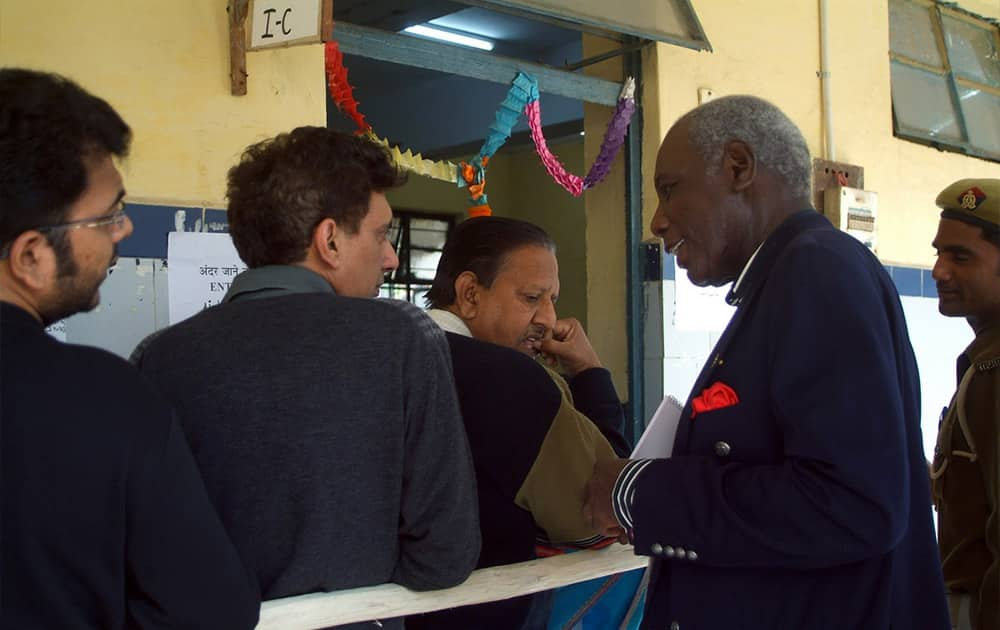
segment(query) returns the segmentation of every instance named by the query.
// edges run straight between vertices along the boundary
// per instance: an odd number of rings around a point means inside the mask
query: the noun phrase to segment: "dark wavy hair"
[[[476,274],[479,283],[490,288],[511,252],[526,246],[541,246],[555,253],[557,247],[547,232],[532,223],[504,217],[488,216],[467,219],[454,228],[444,247],[431,288],[425,296],[426,305],[431,308],[446,308],[456,301],[455,280],[463,271],[470,271]]]
[[[239,162],[228,173],[228,215],[230,235],[240,256],[250,268],[303,261],[313,232],[322,219],[333,218],[341,229],[355,234],[368,210],[371,194],[400,186],[406,182],[406,176],[394,165],[386,148],[366,138],[319,127],[301,127],[248,147]]]
[[[106,101],[90,94],[73,82],[58,75],[17,68],[1,68],[0,73],[0,252],[26,230],[64,222],[69,209],[87,187],[87,160],[108,155],[123,157],[127,154],[131,136],[131,129]],[[59,230],[46,234],[61,261],[68,255],[68,242],[65,232]]]

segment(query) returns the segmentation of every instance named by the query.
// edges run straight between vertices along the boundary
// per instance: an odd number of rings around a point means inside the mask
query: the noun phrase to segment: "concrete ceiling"
[[[361,110],[378,133],[403,146],[437,157],[451,157],[457,152],[475,152],[486,134],[497,107],[506,94],[507,86],[414,67],[379,61],[356,55],[345,55],[345,63]],[[581,32],[552,24],[455,2],[432,0],[337,0],[334,4],[334,20],[396,33],[408,26],[427,22],[450,29],[485,37],[495,42],[494,54],[559,67],[579,61],[582,55]],[[578,100],[542,94],[543,123],[569,135],[582,128],[583,106]],[[328,118],[331,128],[351,129],[351,122],[331,105]],[[528,129],[523,121],[514,132]],[[462,48],[456,46],[456,54],[461,54]]]

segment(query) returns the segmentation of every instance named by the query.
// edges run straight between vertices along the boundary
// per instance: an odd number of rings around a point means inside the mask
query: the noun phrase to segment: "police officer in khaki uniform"
[[[1000,515],[998,511],[1000,416],[1000,179],[964,179],[947,186],[935,200],[942,211],[938,230],[933,243],[938,255],[933,271],[939,298],[939,310],[944,316],[965,317],[975,333],[975,339],[957,359],[958,389],[944,415],[931,469],[934,502],[938,511],[940,551],[954,629],[1000,630]]]

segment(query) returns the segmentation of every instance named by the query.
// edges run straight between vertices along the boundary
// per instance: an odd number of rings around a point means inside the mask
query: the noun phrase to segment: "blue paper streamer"
[[[491,158],[511,135],[512,129],[520,119],[527,104],[539,98],[538,81],[532,76],[519,71],[516,76],[505,98],[501,103],[496,113],[495,119],[477,157],[473,159],[473,165],[480,169],[484,158]]]

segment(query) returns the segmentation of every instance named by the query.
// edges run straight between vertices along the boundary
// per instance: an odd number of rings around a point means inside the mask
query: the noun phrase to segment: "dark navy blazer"
[[[886,270],[868,250],[811,209],[791,216],[765,241],[737,292],[729,297],[739,306],[692,390],[692,399],[717,381],[732,387],[740,402],[691,417],[691,400],[683,411],[672,458],[651,463],[638,478],[632,510],[637,553],[655,556],[643,628],[694,630],[776,629],[785,630],[876,630],[945,629],[949,626],[932,521],[927,468],[922,447],[918,372],[898,296]]]

